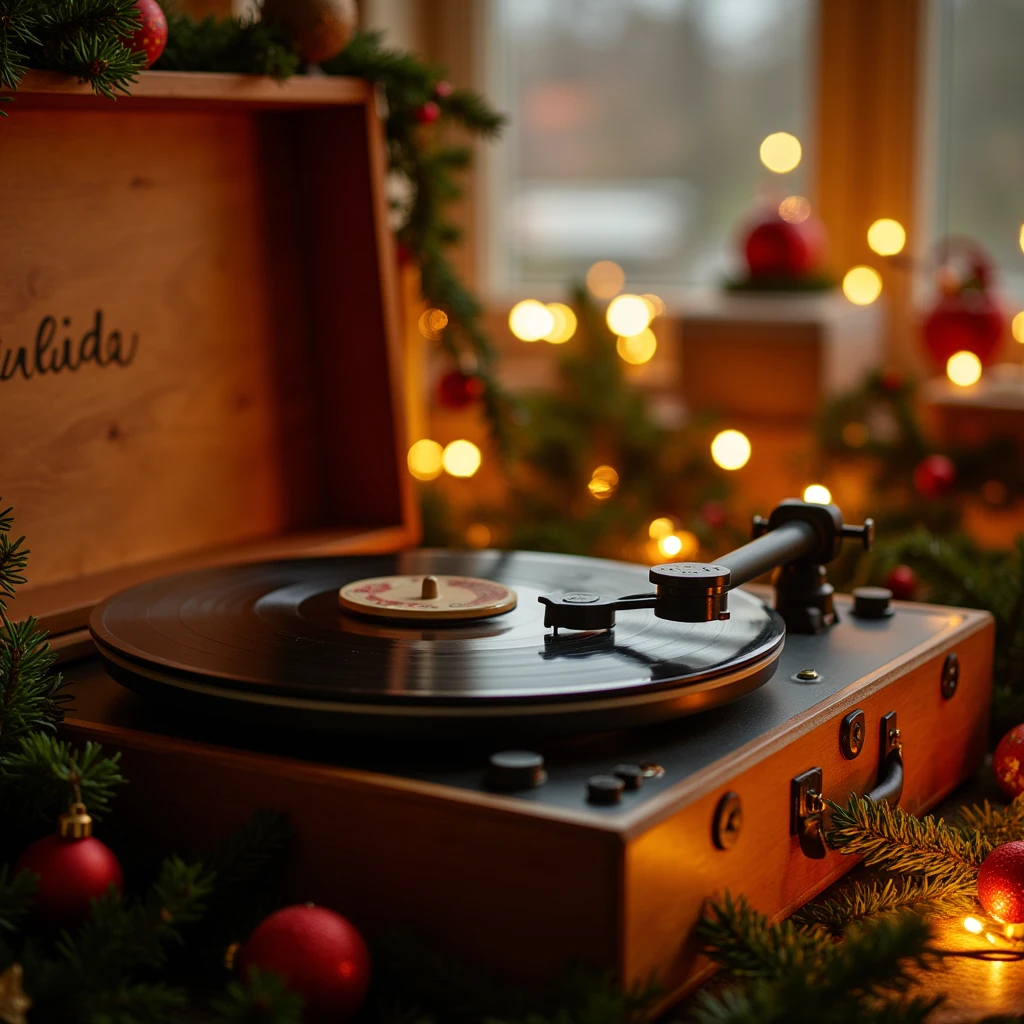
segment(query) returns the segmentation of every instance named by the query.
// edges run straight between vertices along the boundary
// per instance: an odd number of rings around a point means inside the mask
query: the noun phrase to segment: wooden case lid
[[[297,77],[283,84],[247,76],[145,72],[130,97],[104,101],[63,75],[27,74],[0,132],[0,253],[0,431],[0,496],[16,508],[16,527],[30,545],[29,583],[13,614],[64,612],[61,629],[84,621],[83,609],[120,585],[185,564],[312,550],[390,549],[415,541],[417,526],[404,454],[394,262],[384,189],[386,154],[372,87],[354,79]]]

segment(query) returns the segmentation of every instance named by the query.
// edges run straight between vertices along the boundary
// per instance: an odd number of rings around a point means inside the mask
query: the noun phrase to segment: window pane
[[[1001,281],[1015,290],[1024,290],[1024,259],[1020,246],[1020,231],[1024,216],[1024,44],[1024,4],[1019,0],[945,0],[937,6],[941,16],[939,78],[942,97],[937,138],[939,143],[936,236],[965,235],[982,244],[1001,269]]]
[[[492,0],[491,49],[500,80],[494,84],[512,116],[492,205],[496,287],[501,290],[580,277],[595,259],[612,259],[621,264],[632,281],[695,283],[719,278],[731,256],[737,217],[762,190],[782,198],[806,189],[812,0]],[[764,137],[780,130],[799,137],[806,157],[795,171],[777,176],[764,168],[757,154]]]

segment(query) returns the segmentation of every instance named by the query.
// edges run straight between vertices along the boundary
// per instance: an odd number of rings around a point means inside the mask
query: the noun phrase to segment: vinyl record
[[[222,567],[156,579],[113,596],[95,609],[89,626],[110,673],[125,685],[143,694],[185,702],[201,710],[270,724],[322,731],[448,735],[487,731],[508,733],[577,732],[627,727],[703,710],[746,694],[771,677],[785,636],[781,619],[754,597],[739,590],[730,597],[730,620],[691,624],[660,620],[648,609],[619,612],[614,630],[587,633],[545,630],[539,595],[562,591],[590,591],[619,596],[652,591],[644,566],[577,557],[521,552],[464,552],[417,550],[389,556],[309,559]],[[339,606],[338,588],[364,578],[439,573],[493,580],[515,590],[519,604],[509,613],[488,619],[451,623],[391,622],[356,614]]]

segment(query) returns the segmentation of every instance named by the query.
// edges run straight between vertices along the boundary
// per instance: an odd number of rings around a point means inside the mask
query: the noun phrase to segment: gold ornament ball
[[[296,42],[300,56],[309,63],[318,64],[327,61],[344,49],[357,25],[358,18],[355,0],[265,0],[261,18],[269,24],[276,24]]]

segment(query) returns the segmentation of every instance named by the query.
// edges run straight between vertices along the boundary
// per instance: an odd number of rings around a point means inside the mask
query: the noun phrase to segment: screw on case
[[[732,848],[738,840],[742,825],[742,807],[739,795],[731,791],[723,795],[717,804],[713,820],[712,835],[714,844],[718,849],[725,850]]]
[[[944,661],[941,678],[941,690],[943,698],[948,700],[955,694],[958,686],[960,670],[960,664],[956,652],[950,652]]]
[[[843,718],[840,730],[840,746],[843,756],[848,760],[854,760],[862,751],[866,732],[865,715],[862,709],[856,709]]]

